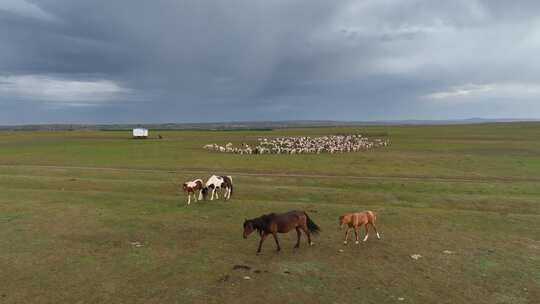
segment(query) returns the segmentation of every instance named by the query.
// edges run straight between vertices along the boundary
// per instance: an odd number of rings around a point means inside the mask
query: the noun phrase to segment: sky
[[[540,1],[470,0],[350,0],[239,0],[217,1],[193,0],[0,0],[0,125],[56,123],[134,123],[299,120],[335,120],[358,121],[415,119],[514,118],[540,119]]]

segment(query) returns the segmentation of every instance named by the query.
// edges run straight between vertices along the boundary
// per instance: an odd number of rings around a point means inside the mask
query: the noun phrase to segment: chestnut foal
[[[378,239],[380,239],[380,236],[375,225],[376,219],[376,213],[371,211],[365,211],[363,212],[359,212],[346,214],[339,217],[339,223],[341,228],[343,228],[343,225],[347,225],[347,231],[346,229],[344,244],[347,244],[349,232],[352,227],[355,233],[355,243],[359,245],[359,241],[358,234],[359,236],[358,229],[363,225],[365,225],[366,234],[363,240],[364,242],[368,240],[369,232],[368,226],[371,225],[375,231]]]

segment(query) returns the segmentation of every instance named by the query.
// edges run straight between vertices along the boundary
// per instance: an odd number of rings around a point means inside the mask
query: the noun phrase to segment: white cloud
[[[80,102],[96,102],[111,101],[123,94],[128,93],[128,89],[123,88],[113,81],[109,80],[103,80],[87,81],[63,79],[37,75],[24,75],[20,76],[0,76],[0,96],[11,97],[17,97],[26,99],[55,102],[70,103],[76,104]]]
[[[12,13],[22,16],[27,17],[34,18],[47,21],[53,21],[56,19],[52,15],[46,12],[38,6],[25,0],[0,0],[0,10],[6,11]]]
[[[514,99],[518,100],[523,99],[540,98],[540,84],[530,83],[491,83],[489,84],[469,84],[450,87],[448,90],[431,93],[425,96],[424,97],[434,100],[439,100],[455,102],[486,100],[490,98],[505,99]]]
[[[435,99],[445,99],[472,95],[476,95],[480,93],[487,92],[493,90],[493,85],[486,85],[466,84],[468,85],[456,86],[452,87],[445,91],[435,92],[427,95],[428,98]]]

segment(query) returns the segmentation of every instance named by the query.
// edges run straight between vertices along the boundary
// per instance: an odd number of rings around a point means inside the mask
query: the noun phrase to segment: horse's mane
[[[254,228],[260,233],[265,232],[263,231],[268,231],[271,224],[276,214],[274,213],[269,213],[271,214],[266,214],[254,219],[250,220]]]

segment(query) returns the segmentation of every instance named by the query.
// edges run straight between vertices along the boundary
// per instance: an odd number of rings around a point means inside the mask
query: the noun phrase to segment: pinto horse
[[[349,232],[352,227],[355,233],[355,243],[359,245],[358,230],[363,224],[365,227],[366,234],[363,240],[364,242],[368,240],[369,234],[368,226],[371,225],[375,231],[378,239],[380,239],[380,236],[375,225],[376,219],[377,217],[375,212],[369,211],[365,211],[363,212],[351,213],[343,215],[339,217],[339,222],[341,229],[345,225],[347,225],[347,231],[346,229],[344,244],[347,244]]]
[[[200,179],[195,179],[197,180],[185,182],[183,185],[183,190],[188,196],[188,202],[187,204],[189,205],[191,200],[191,196],[192,194],[196,202],[197,200],[197,195],[199,195],[203,188],[203,181]]]
[[[316,234],[320,233],[320,228],[310,219],[306,212],[302,211],[289,211],[289,212],[281,214],[270,213],[253,219],[246,219],[243,225],[243,238],[246,239],[253,231],[257,230],[260,236],[260,240],[257,253],[261,253],[261,248],[264,241],[268,235],[272,234],[277,246],[277,251],[281,251],[281,248],[277,237],[277,233],[288,233],[290,230],[295,229],[297,233],[297,241],[294,248],[300,248],[301,229],[306,234],[309,246],[314,244],[311,240],[311,233]]]
[[[225,200],[229,200],[233,192],[232,176],[218,176],[214,175],[209,178],[201,192],[198,198],[202,198],[206,199],[209,191],[211,191],[211,195],[210,200],[213,200],[215,195],[217,200],[219,197],[217,190],[220,189],[226,190],[223,196]]]

